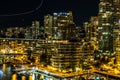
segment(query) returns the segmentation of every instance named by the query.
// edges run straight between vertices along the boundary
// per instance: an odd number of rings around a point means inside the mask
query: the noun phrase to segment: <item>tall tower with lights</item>
[[[63,12],[57,13],[53,13],[53,23],[54,21],[53,26],[53,38],[56,39],[63,39],[62,35],[63,37],[64,28],[66,28],[69,24],[73,24],[73,16],[71,11],[67,12]]]
[[[113,22],[114,21],[114,17],[115,11],[114,13],[115,10],[114,9],[113,0],[100,0],[99,9],[98,20],[99,18],[98,31],[98,36],[99,34],[98,38],[99,46],[99,50],[101,50],[103,52],[109,52],[107,51],[112,52],[113,52],[113,32],[114,26],[115,26]]]
[[[53,20],[53,16],[49,14],[45,16],[44,17],[44,26],[45,28],[44,33],[48,36],[46,37],[50,39],[52,36],[52,32]]]
[[[32,27],[30,29],[30,33],[32,37],[32,39],[37,39],[39,35],[40,31],[40,22],[38,21],[33,21],[32,23]]]
[[[116,52],[116,57],[117,63],[120,63],[120,0],[113,0],[114,10],[114,14],[115,12],[114,17],[114,22],[113,20],[114,26],[114,30],[113,31],[114,34],[113,37],[114,35],[113,39],[114,37],[113,41],[114,45],[113,43],[113,50],[115,54]]]
[[[99,37],[98,35],[99,49],[100,50],[104,53],[108,52],[112,53],[116,53],[116,58],[119,63],[120,59],[119,61],[120,57],[120,0],[100,0],[99,9],[99,14],[98,19],[99,17],[98,33]],[[111,53],[110,55],[112,55]]]

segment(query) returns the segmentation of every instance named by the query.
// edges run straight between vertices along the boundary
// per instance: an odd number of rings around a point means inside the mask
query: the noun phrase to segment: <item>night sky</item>
[[[16,26],[20,26],[31,25],[31,21],[37,20],[41,20],[40,21],[43,26],[43,16],[49,14],[51,14],[55,12],[60,12],[73,11],[74,21],[76,24],[82,26],[82,25],[84,21],[88,21],[91,15],[92,16],[97,16],[98,12],[98,6],[99,0],[43,0],[43,3],[41,7],[40,6],[41,0],[2,0],[0,3],[0,26],[1,28],[5,27]],[[32,11],[32,13],[29,13],[29,11]],[[40,7],[38,10],[38,6]],[[27,12],[28,14],[25,13]]]

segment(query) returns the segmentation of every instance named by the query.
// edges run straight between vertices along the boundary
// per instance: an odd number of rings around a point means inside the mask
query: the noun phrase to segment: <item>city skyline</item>
[[[29,1],[25,1],[21,0],[23,1],[3,1],[0,3],[0,7],[1,11],[0,16],[1,20],[0,21],[1,26],[7,27],[8,26],[13,26],[28,25],[30,26],[32,21],[37,20],[39,20],[42,25],[43,25],[43,19],[44,15],[51,14],[55,12],[61,12],[72,11],[73,13],[74,21],[76,24],[81,26],[83,23],[84,22],[89,20],[91,16],[96,16],[98,13],[98,6],[99,0],[85,1],[84,0],[78,1],[62,1],[64,0],[53,1],[43,0],[43,1],[42,5],[40,7],[39,4],[40,6],[40,4],[42,0],[38,0],[34,1],[32,0],[28,2]],[[24,13],[30,11],[33,10],[33,12],[29,14],[13,15],[14,14]],[[35,10],[35,9],[39,6],[39,7],[39,9]],[[3,15],[11,15],[9,16],[1,16]],[[26,5],[27,3],[27,7]],[[6,5],[8,6],[5,6]]]
[[[34,3],[34,1],[26,2],[18,1],[11,1],[17,3],[10,6],[11,2],[5,7],[6,12],[8,9],[8,15],[1,11],[1,22],[3,17],[6,23],[11,26],[5,29],[0,29],[0,65],[1,63],[0,70],[0,79],[7,80],[11,79],[12,80],[29,80],[86,80],[120,80],[120,0],[106,0],[94,1],[86,2],[86,0],[82,1],[67,1],[59,0],[54,2],[46,0],[40,2]],[[16,27],[12,26],[12,24],[17,25]],[[22,7],[19,6],[23,3]],[[5,5],[2,2],[1,5]],[[32,7],[29,7],[31,3]],[[9,71],[7,67],[10,67]],[[4,76],[4,74],[8,76]],[[24,10],[21,9],[24,8]]]

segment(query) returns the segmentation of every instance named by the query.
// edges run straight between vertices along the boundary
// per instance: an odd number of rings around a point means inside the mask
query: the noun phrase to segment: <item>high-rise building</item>
[[[25,33],[24,34],[26,39],[31,39],[30,30],[31,28],[30,27],[26,27],[25,29]],[[21,31],[23,31],[22,27],[20,30]]]
[[[30,29],[30,34],[32,39],[37,39],[40,34],[40,22],[38,21],[33,21],[32,23],[32,27]]]
[[[53,25],[53,38],[56,39],[63,39],[62,35],[63,37],[63,35],[62,31],[63,33],[62,29],[63,31],[63,27],[64,28],[70,24],[71,24],[75,23],[73,21],[73,16],[71,11],[70,10],[67,14],[67,12],[53,13],[53,22],[54,20]]]
[[[94,16],[93,18],[92,16],[89,23],[86,22],[84,25],[86,34],[86,39],[89,41],[97,41],[97,33],[98,21],[98,17]]]
[[[86,35],[85,40],[84,44],[85,43],[84,47],[85,46],[84,48],[87,52],[92,54],[94,51],[94,50],[98,50],[98,44],[96,43],[98,43],[97,39],[98,35],[97,32],[98,34],[97,26],[98,28],[98,17],[94,16],[92,16],[89,22],[85,22],[84,25]]]
[[[103,53],[104,52],[108,51],[113,52],[113,32],[114,26],[115,26],[113,22],[114,22],[114,17],[115,11],[114,13],[115,10],[114,9],[113,0],[101,0],[99,6],[99,12],[98,17],[99,21],[98,28],[98,36],[99,34],[98,38],[99,46],[99,51],[100,49]]]
[[[51,60],[51,64],[53,68],[58,70],[61,71],[65,71],[63,70],[68,71],[71,69],[71,71],[78,71],[76,69],[80,67],[80,59],[82,55],[81,49],[79,45],[81,44],[78,42],[70,42],[67,40],[58,40],[54,41],[55,46],[54,47],[53,49],[52,47],[53,54]]]
[[[75,71],[75,69],[79,68],[80,65],[79,64],[80,58],[82,54],[81,55],[82,49],[80,47],[80,42],[77,41],[79,37],[78,38],[78,33],[79,31],[75,24],[74,25],[73,18],[71,10],[70,12],[67,13],[67,12],[54,13],[53,16],[53,25],[52,32],[53,30],[52,34],[53,38],[52,44],[54,44],[54,47],[51,49],[52,51],[51,63],[52,67],[61,71],[67,70],[66,71],[68,70],[66,69],[72,69],[72,71]]]
[[[114,22],[114,27],[113,34],[114,32],[113,36],[114,40],[113,38],[114,45],[113,43],[113,49],[114,53],[116,53],[117,64],[118,63],[120,63],[120,0],[113,0],[114,10],[115,15],[114,13],[114,19],[113,24]]]
[[[99,49],[103,52],[109,51],[111,53],[115,53],[116,55],[117,62],[119,62],[120,60],[120,33],[119,35],[120,31],[120,0],[101,0],[99,6],[99,19],[98,32],[98,36],[99,34],[98,39],[99,45]]]
[[[35,21],[36,32],[35,30],[36,34],[35,32],[36,38],[37,39],[40,34],[40,22],[39,21]]]
[[[7,28],[7,31],[6,34],[7,32],[6,37],[10,38],[12,35],[12,28],[10,27],[11,28]]]
[[[79,32],[75,24],[70,24],[64,27],[61,27],[62,40],[78,40],[79,37],[77,35]]]
[[[45,27],[44,32],[47,38],[50,38],[48,39],[52,38],[52,32],[53,20],[53,15],[52,17],[49,13],[48,15],[44,16],[44,29]]]

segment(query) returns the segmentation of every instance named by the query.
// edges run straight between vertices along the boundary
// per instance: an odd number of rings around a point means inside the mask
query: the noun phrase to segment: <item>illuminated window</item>
[[[103,16],[102,15],[103,18],[107,18],[107,14],[105,12]]]
[[[108,33],[109,32],[104,32],[101,34],[107,35]]]
[[[103,29],[103,27],[98,27],[98,29]]]
[[[99,8],[101,9],[98,11],[103,12],[103,8]]]
[[[120,23],[120,18],[119,20],[119,25]]]

